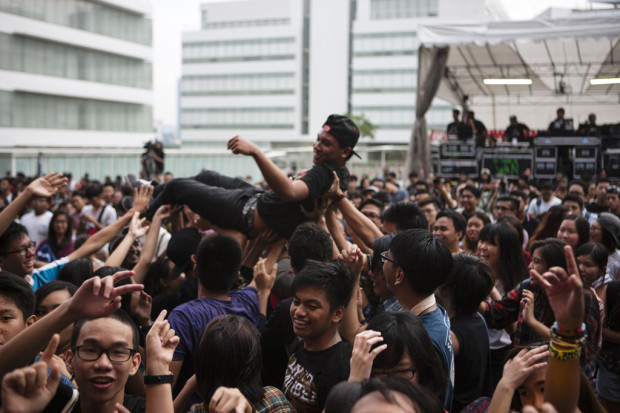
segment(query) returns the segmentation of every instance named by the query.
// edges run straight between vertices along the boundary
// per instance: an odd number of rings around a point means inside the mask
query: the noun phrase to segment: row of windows
[[[290,107],[276,107],[272,108],[220,108],[198,109],[183,109],[181,113],[181,123],[183,128],[214,129],[290,129],[294,127],[293,121],[294,117],[294,108]]]
[[[389,70],[359,70],[353,72],[352,83],[353,91],[358,93],[381,92],[392,92],[396,91],[407,92],[415,91],[417,84],[417,70],[405,69],[391,69]]]
[[[224,29],[233,28],[256,27],[268,26],[287,25],[291,22],[289,18],[269,19],[254,20],[236,21],[215,22],[211,22],[207,21],[207,13],[203,9],[202,20],[202,29]]]
[[[52,129],[87,130],[134,132],[151,132],[153,127],[152,112],[151,106],[73,98],[26,93],[15,93],[0,91],[0,127],[38,128]]]
[[[415,106],[374,107],[368,106],[354,106],[352,109],[353,115],[363,115],[380,129],[410,129],[415,121]],[[428,125],[443,125],[442,128],[451,121],[451,115],[452,107],[443,105],[434,105],[426,112],[425,117]]]
[[[417,32],[401,32],[399,33],[360,34],[354,35],[353,42],[353,50],[355,56],[400,55],[412,55],[417,53]]]
[[[114,8],[93,1],[83,0],[0,0],[0,11],[83,30],[146,45],[152,45],[152,20],[143,16]]]
[[[408,18],[432,16],[436,16],[438,13],[438,0],[371,0],[371,19],[385,19]]]
[[[54,43],[36,39],[9,35],[0,33],[0,68],[2,69],[53,76],[148,89],[152,89],[152,67],[150,63],[138,60],[101,52]]]
[[[272,39],[252,39],[220,41],[183,43],[183,63],[218,61],[253,60],[280,59],[292,59],[296,51],[295,38],[276,38]]]
[[[231,95],[254,94],[290,94],[294,93],[295,85],[295,77],[294,73],[266,73],[262,74],[245,74],[190,76],[184,76],[181,83],[181,91],[182,95]]]

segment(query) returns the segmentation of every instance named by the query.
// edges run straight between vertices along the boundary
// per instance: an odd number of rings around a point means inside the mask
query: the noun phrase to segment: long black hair
[[[496,279],[499,279],[505,291],[510,291],[520,282],[526,278],[528,274],[521,243],[517,232],[507,224],[501,223],[495,223],[486,226],[481,230],[479,242],[483,241],[499,247],[501,259],[497,267],[492,269]]]
[[[57,210],[53,215],[48,228],[47,244],[49,245],[52,251],[57,258],[61,258],[60,255],[60,251],[64,250],[71,244],[73,231],[72,219],[69,214],[66,210]],[[60,242],[57,241],[56,234],[54,230],[54,224],[57,219],[62,216],[66,217],[67,223],[67,228],[64,233]]]

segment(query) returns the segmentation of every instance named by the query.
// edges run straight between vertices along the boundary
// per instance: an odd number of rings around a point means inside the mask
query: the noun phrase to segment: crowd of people
[[[134,179],[99,182],[53,173],[34,179],[5,177],[0,183],[0,344],[1,412],[327,412],[576,412],[620,412],[620,191],[603,177],[592,183],[557,178],[554,182],[534,182],[526,173],[516,182],[501,183],[484,170],[477,181],[464,176],[457,182],[411,172],[407,186],[388,168],[377,178],[351,174],[346,165],[360,136],[356,124],[345,116],[330,115],[313,144],[313,167],[289,178],[249,140],[237,135],[227,145],[233,153],[251,157],[261,170],[267,187],[204,170],[193,177],[164,179],[144,185]]]

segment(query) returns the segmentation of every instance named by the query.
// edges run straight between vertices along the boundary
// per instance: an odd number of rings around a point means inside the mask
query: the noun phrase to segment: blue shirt
[[[32,275],[27,275],[26,278],[31,285],[34,291],[35,291],[43,285],[51,281],[57,280],[60,271],[69,261],[69,257],[64,257],[35,270]]]

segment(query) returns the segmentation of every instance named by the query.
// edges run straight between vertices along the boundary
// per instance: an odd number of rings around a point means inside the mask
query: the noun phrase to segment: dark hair
[[[503,195],[499,197],[498,197],[496,201],[497,206],[497,202],[502,201],[509,202],[511,207],[511,210],[516,212],[518,209],[520,204],[519,200],[512,196],[508,195]]]
[[[110,181],[109,182],[105,182],[102,186],[102,188],[106,188],[104,187],[109,186],[111,187],[115,190],[116,188],[114,184]]]
[[[89,258],[81,258],[69,262],[63,266],[58,275],[58,280],[65,281],[78,287],[82,285],[82,283],[93,275],[93,261]]]
[[[329,392],[324,405],[324,413],[350,413],[353,406],[359,399],[361,394],[362,386],[362,382],[357,382],[343,381],[334,386]]]
[[[34,314],[35,308],[36,298],[31,286],[25,279],[7,271],[0,271],[0,296],[14,303],[17,308],[22,312],[24,322],[31,316]]]
[[[489,216],[485,213],[480,211],[474,211],[467,219],[462,245],[462,248],[466,251],[471,251],[472,253],[476,253],[477,247],[477,242],[474,246],[472,241],[468,238],[466,233],[467,229],[467,225],[472,218],[480,219],[483,223],[483,227],[491,223]]]
[[[602,244],[593,242],[589,242],[580,246],[576,251],[575,256],[576,258],[583,255],[590,255],[593,261],[599,268],[603,268],[607,265],[609,256],[606,248]]]
[[[519,198],[525,202],[529,201],[528,200],[528,198],[524,191],[518,190],[516,190],[511,192],[511,196],[517,198]]]
[[[481,302],[485,300],[490,293],[494,285],[490,269],[484,261],[470,254],[458,254],[454,256],[454,270],[446,283],[441,287],[442,291],[446,292],[453,310],[457,314],[473,314],[477,312]]]
[[[512,227],[516,232],[519,238],[520,245],[523,245],[524,241],[524,233],[522,224],[520,220],[516,216],[510,215],[505,215],[496,221],[499,223],[504,223]]]
[[[606,247],[604,248],[607,248],[609,254],[612,254],[618,247],[618,245],[611,232],[609,231],[602,225],[599,223],[601,230],[601,241],[600,243]]]
[[[435,289],[446,281],[452,269],[452,254],[443,240],[435,237],[426,230],[418,229],[412,229],[400,233],[391,241],[390,248],[396,266],[402,269],[409,285],[417,294],[425,296],[432,294]]]
[[[383,190],[373,194],[372,195],[371,199],[374,199],[381,203],[385,205],[390,204],[391,200],[390,195],[387,191]]]
[[[429,189],[429,183],[425,180],[418,180],[414,185],[414,186],[423,185],[428,192]],[[416,192],[417,194],[417,191]]]
[[[480,233],[480,240],[498,246],[501,258],[498,268],[493,268],[495,278],[500,280],[505,291],[511,291],[518,283],[526,278],[528,273],[524,258],[524,254],[522,248],[518,235],[514,229],[506,224],[500,223],[496,223],[483,227]]]
[[[569,193],[563,198],[562,203],[563,204],[564,204],[568,201],[570,201],[578,203],[580,209],[583,209],[583,201],[581,197],[576,195],[573,195]]]
[[[469,185],[466,185],[459,190],[459,195],[463,196],[462,195],[464,191],[469,191],[473,194],[476,199],[479,199],[481,196],[480,190],[473,186],[468,184]]]
[[[596,180],[596,186],[597,186],[601,183],[607,183],[611,184],[611,181],[609,179],[605,178],[600,178]]]
[[[574,180],[570,182],[568,186],[569,190],[572,185],[578,185],[582,187],[585,196],[586,193],[587,195],[587,190],[588,190],[587,186],[584,181],[578,180]]]
[[[416,203],[421,208],[429,204],[433,204],[439,212],[442,208],[440,202],[434,197],[429,197],[427,198],[422,200]]]
[[[549,238],[556,237],[561,223],[570,210],[566,205],[555,205],[547,211],[538,227],[528,242],[528,249],[535,241]]]
[[[564,248],[568,244],[556,238],[549,238],[547,239],[535,241],[530,248],[530,252],[533,256],[534,251],[538,250],[546,265],[547,269],[556,266],[562,267],[566,270],[567,266],[565,257]]]
[[[413,177],[417,178],[418,177],[418,173],[415,171],[411,171],[408,175],[409,178],[415,178]]]
[[[170,274],[171,270],[168,265],[170,261],[168,257],[158,257],[156,261],[150,264],[148,268],[144,283],[145,286],[144,291],[153,296],[159,295],[161,292],[160,280],[164,279],[168,279]]]
[[[589,223],[587,219],[580,215],[570,214],[565,217],[563,221],[567,220],[574,221],[575,225],[578,235],[578,241],[577,246],[573,249],[576,250],[581,246],[586,243],[589,239],[589,234],[590,228]]]
[[[466,221],[464,216],[460,213],[450,209],[446,209],[439,212],[436,217],[436,221],[443,217],[450,219],[453,223],[454,228],[456,232],[461,232],[464,236],[467,221]]]
[[[392,205],[383,212],[383,221],[386,221],[395,223],[398,231],[402,231],[412,229],[421,229],[428,230],[428,221],[423,211],[416,204],[405,202],[399,202]]]
[[[350,300],[353,293],[353,287],[356,279],[348,268],[339,263],[321,262],[311,260],[307,260],[303,269],[297,274],[292,283],[291,288],[292,297],[296,296],[297,291],[309,287],[313,287],[324,290],[332,312],[340,307],[346,307]]]
[[[10,247],[11,243],[24,237],[24,236],[28,236],[28,231],[25,226],[13,221],[5,231],[0,236],[0,255],[5,254]]]
[[[548,181],[547,181],[540,183],[540,188],[538,188],[542,191],[549,190],[553,190],[554,188],[552,183]]]
[[[398,378],[392,378],[381,380],[371,378],[367,381],[362,383],[360,399],[366,395],[374,392],[378,392],[388,401],[393,404],[398,404],[392,392],[396,392],[401,394],[408,398],[413,404],[416,411],[426,413],[443,413],[444,411],[441,401],[436,395],[430,392],[420,385]]]
[[[242,316],[229,314],[216,317],[209,322],[201,334],[195,353],[195,369],[198,386],[198,391],[204,401],[210,401],[216,389],[221,386],[236,388],[253,404],[259,402],[263,397],[264,392],[261,379],[262,359],[259,332],[249,320]]]
[[[333,260],[333,244],[329,233],[314,223],[307,222],[298,226],[293,233],[288,243],[288,250],[291,261],[291,265],[297,273],[303,268],[307,259],[326,262]]]
[[[382,260],[381,255],[383,252],[388,250],[391,242],[396,235],[396,233],[392,233],[378,238],[374,241],[373,246],[373,251],[371,261],[371,269],[376,272],[377,270],[381,270],[382,264]]]
[[[74,251],[78,250],[89,238],[89,235],[87,234],[80,234],[78,235],[77,235],[75,240],[74,243]]]
[[[118,310],[104,318],[110,318],[118,321],[130,327],[132,332],[132,348],[137,351],[139,346],[140,334],[138,328],[129,316],[122,310]],[[82,318],[75,323],[72,333],[71,338],[70,344],[71,348],[75,348],[79,335],[84,324],[90,321],[92,321],[95,319]],[[112,331],[109,332],[112,334]]]
[[[374,346],[387,344],[387,348],[378,355],[373,363],[373,368],[384,369],[390,369],[397,365],[407,351],[418,374],[419,384],[443,399],[446,390],[447,378],[446,373],[449,369],[439,357],[421,320],[408,310],[400,312],[384,312],[371,319],[367,329],[380,332],[384,340]]]
[[[202,286],[208,290],[220,293],[228,293],[232,288],[237,278],[241,264],[242,254],[241,248],[238,241],[231,236],[219,234],[215,234],[203,238],[199,244],[196,251],[196,274]]]
[[[64,250],[70,245],[72,240],[73,228],[72,219],[69,214],[66,210],[57,210],[53,215],[50,221],[48,230],[47,243],[56,257],[60,259],[60,251]],[[64,216],[67,221],[67,228],[62,236],[62,240],[58,244],[55,232],[53,227],[55,222],[60,216]]]
[[[359,209],[360,210],[365,206],[369,204],[376,206],[380,210],[382,215],[384,208],[385,210],[385,204],[379,200],[375,198],[370,198],[365,200],[360,204]]]
[[[63,290],[68,292],[71,297],[77,292],[77,287],[70,283],[63,281],[55,280],[47,283],[43,285],[35,292],[36,304],[35,310],[37,309],[41,303],[47,296],[53,292]]]
[[[88,199],[95,197],[100,196],[103,190],[102,186],[100,185],[94,184],[92,185],[88,185],[84,190],[85,197]]]

